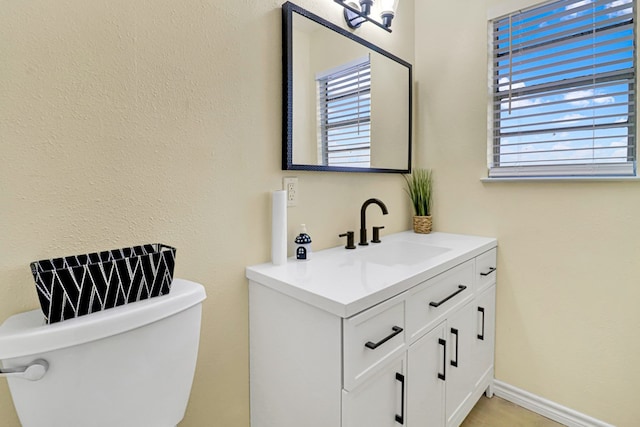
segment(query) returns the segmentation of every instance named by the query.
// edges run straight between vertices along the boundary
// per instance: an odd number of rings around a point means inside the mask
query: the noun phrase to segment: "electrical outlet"
[[[298,177],[284,177],[283,180],[283,188],[287,194],[287,206],[297,206],[298,194]]]

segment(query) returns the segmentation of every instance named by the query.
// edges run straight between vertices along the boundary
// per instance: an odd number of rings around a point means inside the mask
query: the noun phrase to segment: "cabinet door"
[[[446,407],[447,425],[455,425],[457,419],[461,417],[460,411],[474,390],[473,372],[474,366],[472,352],[477,329],[476,324],[475,304],[470,302],[451,315],[447,322],[446,330],[448,359],[447,364]]]
[[[447,343],[445,339],[445,321],[417,341],[409,348],[408,357],[408,363],[407,418],[411,427],[441,427],[445,425],[445,383],[448,372],[447,361]]]
[[[492,376],[492,370],[494,363],[495,322],[495,304],[496,286],[494,285],[480,294],[475,303],[476,311],[476,330],[473,349],[473,359],[474,365],[473,372],[474,388],[478,387],[486,379],[487,375]]]
[[[406,355],[390,362],[381,370],[351,391],[343,390],[343,402],[342,427],[395,427],[406,425],[405,417],[406,371]]]

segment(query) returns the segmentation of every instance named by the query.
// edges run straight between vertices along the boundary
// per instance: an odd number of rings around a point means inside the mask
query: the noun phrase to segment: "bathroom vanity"
[[[404,232],[383,237],[381,243],[350,250],[339,247],[316,252],[312,261],[289,260],[283,265],[263,264],[246,268],[246,275],[249,280],[251,427],[327,427],[458,426],[485,391],[491,396],[493,373],[497,239],[444,233],[420,234]]]

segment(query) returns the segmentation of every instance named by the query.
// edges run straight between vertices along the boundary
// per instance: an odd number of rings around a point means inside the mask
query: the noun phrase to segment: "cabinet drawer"
[[[407,329],[409,344],[426,333],[452,309],[460,304],[469,300],[473,294],[473,282],[474,260],[470,260],[458,266],[417,286],[410,294],[407,299]]]
[[[405,350],[405,301],[403,295],[399,295],[357,315],[344,320],[343,326],[344,376],[344,389],[351,390],[379,369],[388,360]]]
[[[496,283],[497,254],[497,250],[494,248],[476,257],[476,292],[480,292],[492,284]]]

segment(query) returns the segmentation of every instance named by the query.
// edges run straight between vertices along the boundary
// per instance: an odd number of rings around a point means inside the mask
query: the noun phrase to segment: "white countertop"
[[[398,294],[463,262],[497,246],[497,240],[493,238],[443,233],[419,234],[410,231],[381,236],[382,243],[359,246],[354,250],[347,250],[342,246],[315,252],[309,261],[299,261],[292,257],[283,266],[267,263],[246,268],[246,277],[265,286],[344,318],[349,317]],[[413,255],[423,247],[416,245],[427,245],[426,250],[441,252],[423,260]],[[386,249],[393,252],[385,254]],[[405,253],[398,255],[403,249]]]

